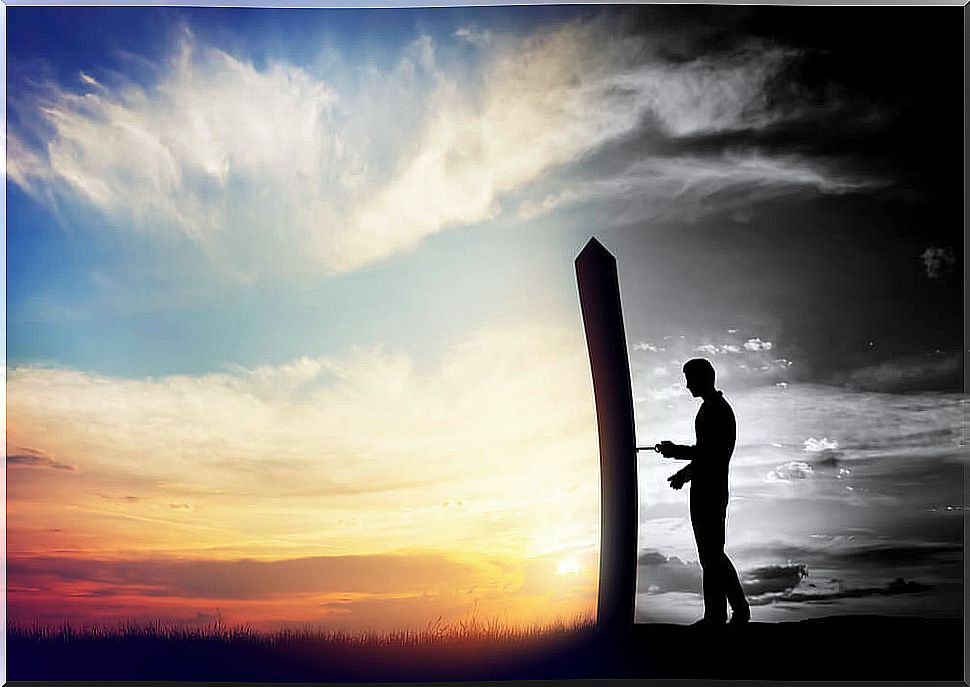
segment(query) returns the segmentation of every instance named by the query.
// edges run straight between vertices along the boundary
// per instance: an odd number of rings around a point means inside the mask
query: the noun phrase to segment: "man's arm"
[[[693,471],[693,464],[689,464],[667,479],[671,487],[676,490],[680,489],[686,482],[691,480]]]
[[[660,444],[660,452],[665,457],[671,457],[676,459],[693,460],[696,455],[696,445],[678,445],[668,441],[662,441]]]

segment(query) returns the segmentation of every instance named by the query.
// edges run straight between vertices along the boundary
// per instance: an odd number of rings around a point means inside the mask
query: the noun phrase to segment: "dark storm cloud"
[[[855,369],[836,376],[833,381],[841,382],[850,388],[863,391],[906,392],[939,389],[963,389],[963,357],[959,354],[928,353],[920,356],[909,356],[886,361],[876,365]]]
[[[933,589],[931,585],[901,578],[882,585],[845,586],[841,579],[831,578],[817,583],[811,581],[808,566],[802,563],[791,563],[779,565],[767,565],[739,571],[742,585],[746,596],[753,607],[777,603],[826,603],[841,599],[853,599],[874,596],[889,596],[918,593]],[[683,561],[675,557],[667,557],[656,551],[648,551],[640,554],[638,576],[638,593],[661,594],[674,592],[699,594],[702,586],[701,569],[696,563]]]
[[[741,576],[741,580],[746,596],[756,596],[771,593],[778,593],[790,591],[799,585],[802,580],[808,576],[807,567],[803,564],[789,564],[787,565],[768,565],[744,571]]]
[[[841,599],[853,599],[874,596],[892,596],[902,594],[911,594],[929,591],[933,587],[913,581],[907,581],[902,578],[897,579],[882,586],[868,587],[854,587],[817,591],[812,589],[802,590],[788,590],[780,592],[768,592],[752,596],[749,600],[750,605],[758,606],[781,602],[790,603],[826,603]]]
[[[841,580],[832,578],[818,584],[811,582],[806,564],[787,564],[762,566],[740,572],[742,587],[751,606],[761,606],[777,603],[790,603],[823,604],[842,599],[854,599],[875,596],[890,596],[919,593],[931,590],[933,586],[900,578],[883,585],[845,587]],[[700,567],[694,563],[686,563],[675,557],[667,557],[655,551],[641,553],[638,575],[638,593],[661,594],[674,592],[700,594],[702,582]]]
[[[939,590],[944,593],[962,580],[962,543],[926,543],[849,546],[832,542],[817,549],[798,546],[780,546],[748,549],[747,554],[787,559],[789,563],[768,565],[747,570],[742,574],[744,588],[750,603],[756,606],[777,603],[831,603],[841,599],[853,599],[914,594]],[[847,578],[853,579],[851,585],[846,582]]]
[[[697,593],[701,588],[701,568],[695,561],[684,561],[676,557],[668,557],[655,550],[646,550],[639,555],[638,593],[659,593],[678,592]],[[739,571],[743,587],[747,595],[757,595],[772,592],[783,592],[796,587],[808,574],[806,565],[801,564],[762,566],[748,570]]]
[[[694,561],[684,561],[676,557],[668,557],[655,550],[642,551],[639,557],[638,578],[638,593],[699,593],[702,585],[702,575],[700,566]],[[745,593],[750,596],[772,593],[787,592],[798,586],[799,582],[808,575],[807,567],[803,564],[790,564],[786,565],[767,565],[739,572]]]
[[[772,8],[750,13],[740,25],[746,34],[780,42],[799,52],[769,86],[767,98],[775,108],[792,108],[806,115],[784,135],[785,141],[821,144],[852,153],[859,165],[877,164],[892,172],[901,186],[927,186],[928,179],[938,180],[940,161],[936,153],[946,144],[950,126],[959,129],[962,95],[960,71],[939,69],[949,58],[959,65],[962,46],[956,12],[928,12],[913,8],[889,8],[877,14],[870,8],[801,8]],[[933,45],[919,50],[908,38],[926,35]],[[900,42],[909,42],[913,48],[900,50]],[[943,178],[945,184],[955,188],[954,179]]]
[[[944,542],[868,544],[859,546],[845,546],[818,548],[784,545],[746,548],[745,553],[750,556],[801,561],[807,571],[811,568],[856,570],[891,569],[896,567],[923,566],[930,568],[938,568],[963,562],[963,543]]]
[[[772,68],[765,68],[759,96],[748,101],[731,127],[666,137],[649,116],[639,130],[600,154],[603,164],[619,165],[642,156],[720,158],[729,152],[758,152],[769,157],[792,156],[815,160],[835,174],[880,180],[891,185],[906,181],[905,188],[911,190],[916,179],[922,187],[938,170],[937,156],[927,139],[943,143],[946,135],[939,127],[941,120],[959,122],[959,116],[941,113],[927,103],[960,102],[960,75],[936,69],[939,55],[898,50],[898,36],[911,35],[913,25],[923,26],[940,39],[933,42],[937,51],[950,50],[959,62],[960,27],[941,24],[942,15],[923,12],[864,12],[847,8],[810,8],[674,7],[635,8],[620,13],[629,32],[642,34],[650,60],[676,70],[708,61],[716,65],[757,63],[769,54],[784,55]],[[866,30],[874,20],[880,23],[881,31]],[[947,42],[941,31],[955,40]]]
[[[956,389],[963,384],[958,360],[913,364],[913,359],[940,350],[952,358],[962,349],[960,263],[935,250],[959,245],[962,222],[962,156],[954,141],[962,136],[962,25],[955,12],[902,8],[674,8],[630,9],[631,25],[658,45],[652,57],[672,69],[700,63],[742,64],[766,55],[778,56],[771,69],[763,70],[757,97],[750,97],[730,126],[677,133],[646,117],[638,129],[587,158],[594,185],[603,177],[624,180],[609,187],[615,225],[630,234],[615,243],[627,256],[624,266],[627,291],[649,291],[657,302],[666,282],[684,314],[669,312],[651,302],[649,322],[632,321],[627,328],[635,338],[661,321],[685,321],[681,331],[697,330],[697,321],[743,321],[769,327],[780,356],[797,362],[785,378],[771,383],[821,382],[889,392]],[[665,170],[676,170],[687,183],[665,185],[663,194],[646,193],[647,180],[664,179]],[[683,266],[701,255],[704,267]]]
[[[896,433],[886,436],[868,436],[862,441],[844,443],[844,448],[858,450],[899,450],[904,449],[948,446],[957,447],[962,440],[962,432],[960,427],[943,427],[922,431]],[[838,450],[833,452],[823,452],[827,458],[837,459],[841,454]]]
[[[770,200],[848,195],[867,197],[887,193],[906,196],[939,190],[938,184],[917,183],[913,151],[901,146],[931,122],[916,121],[923,111],[911,104],[912,94],[926,89],[925,74],[908,63],[888,77],[887,66],[901,60],[893,54],[866,51],[866,31],[832,38],[825,22],[812,21],[817,32],[772,31],[803,14],[736,7],[708,8],[647,7],[609,11],[616,37],[643,36],[634,67],[617,82],[657,101],[642,110],[638,126],[586,153],[580,166],[563,166],[543,182],[529,188],[520,208],[524,217],[567,203],[610,202],[609,226],[724,218],[726,214],[744,215],[745,208]],[[864,23],[864,15],[813,8],[837,24],[849,18]],[[935,157],[919,146],[922,162],[939,171]]]
[[[773,558],[788,558],[788,563],[762,565],[738,570],[746,597],[752,606],[764,606],[777,603],[794,604],[830,604],[842,600],[917,594],[951,587],[962,579],[962,546],[955,544],[922,544],[865,546],[818,549],[791,546],[765,547],[760,550],[762,555]],[[702,586],[701,569],[697,563],[666,556],[655,549],[640,553],[638,573],[638,593],[654,595],[670,593],[684,593],[700,595]],[[811,576],[809,563],[823,570],[844,570],[854,578],[854,584],[848,584],[840,577],[833,577],[828,574]],[[899,576],[884,582],[894,568],[916,570],[919,577],[928,577],[933,583]],[[757,555],[759,550],[752,548],[745,553]]]
[[[686,562],[676,557],[668,557],[655,550],[647,550],[640,553],[638,560],[638,593],[656,593],[679,592],[695,593],[699,592],[701,583],[701,571],[699,565],[695,562]]]
[[[77,471],[76,467],[59,461],[41,451],[29,448],[23,448],[16,452],[7,454],[6,459],[7,465],[11,467],[19,466],[26,467],[35,467],[48,468],[73,472]]]

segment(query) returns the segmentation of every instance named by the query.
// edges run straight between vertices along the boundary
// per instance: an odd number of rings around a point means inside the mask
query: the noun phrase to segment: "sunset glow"
[[[576,560],[570,559],[565,559],[560,561],[556,570],[556,574],[561,576],[566,575],[574,575],[579,573],[581,569],[580,565]]]
[[[8,444],[15,455],[38,457],[11,472],[8,509],[10,566],[29,575],[29,582],[13,590],[12,616],[40,610],[52,618],[95,609],[105,594],[134,615],[196,613],[219,605],[226,617],[299,620],[298,608],[319,607],[318,618],[340,622],[345,604],[407,608],[384,616],[398,624],[426,609],[457,616],[472,599],[485,612],[533,621],[554,605],[557,613],[579,613],[589,602],[596,578],[570,579],[549,586],[541,581],[565,551],[595,557],[596,462],[581,349],[560,333],[561,373],[528,365],[557,336],[555,331],[506,333],[507,360],[494,359],[488,335],[477,336],[448,356],[440,369],[419,374],[405,357],[372,351],[344,359],[304,359],[292,365],[188,379],[125,381],[51,369],[23,368],[10,373]],[[267,578],[218,602],[221,580],[241,565],[240,559],[263,563]],[[95,561],[106,569],[103,578],[74,583],[60,570]],[[159,578],[147,585],[118,567],[138,561]],[[331,576],[352,560],[358,585],[348,589]],[[386,555],[402,563],[399,573],[387,567]],[[58,601],[65,594],[73,601],[67,608]],[[269,570],[292,569],[284,578]]]

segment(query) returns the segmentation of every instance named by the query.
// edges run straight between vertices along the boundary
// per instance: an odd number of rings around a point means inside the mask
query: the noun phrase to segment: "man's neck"
[[[701,395],[702,400],[705,402],[714,401],[720,394],[719,390],[714,389],[710,389],[712,390],[706,392]]]

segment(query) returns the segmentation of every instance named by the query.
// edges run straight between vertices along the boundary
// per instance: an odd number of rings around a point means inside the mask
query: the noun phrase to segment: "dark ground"
[[[545,640],[473,642],[453,641],[415,646],[346,646],[312,640],[293,639],[273,645],[267,642],[211,639],[178,641],[159,638],[76,638],[68,641],[8,636],[8,681],[65,680],[113,680],[279,682],[381,682],[595,678],[700,678],[790,680],[932,680],[963,681],[963,620],[846,616],[781,623],[757,623],[715,630],[661,624],[637,625],[624,639],[610,638],[588,630],[572,632]]]

